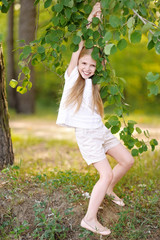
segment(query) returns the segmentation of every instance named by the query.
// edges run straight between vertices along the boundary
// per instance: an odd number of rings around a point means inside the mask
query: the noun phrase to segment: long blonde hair
[[[77,105],[76,109],[76,113],[79,110],[82,102],[83,97],[83,93],[85,85],[85,81],[80,74],[79,75],[75,83],[71,89],[71,90],[66,100],[66,106],[71,105],[69,104]],[[103,108],[103,104],[102,100],[100,96],[99,89],[99,87],[96,83],[95,86],[92,82],[92,110],[94,111],[96,106],[96,108],[97,112],[103,117],[104,112]],[[85,55],[91,55],[93,48],[89,49],[87,49],[84,47],[83,47],[80,53],[79,58],[78,60],[84,56]]]

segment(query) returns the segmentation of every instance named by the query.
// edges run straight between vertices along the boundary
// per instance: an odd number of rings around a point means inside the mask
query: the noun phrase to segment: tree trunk
[[[34,40],[35,35],[36,23],[36,9],[34,5],[35,0],[21,0],[20,18],[19,21],[19,39],[21,40],[25,40],[26,44],[29,44],[29,42]],[[30,113],[34,113],[35,109],[35,89],[34,72],[33,65],[32,67],[30,63],[31,75],[30,81],[32,82],[32,86],[31,90],[26,93],[22,95],[21,94],[17,94],[17,100],[18,98],[17,105],[17,112],[20,113],[26,113],[26,114]]]
[[[14,54],[13,50],[14,48],[14,1],[13,3],[10,7],[8,14],[8,30],[7,47],[7,53],[8,57],[7,66],[7,84],[8,82],[7,91],[8,103],[9,107],[15,109],[16,107],[16,89],[10,87],[9,84],[10,80],[16,78],[15,66],[14,59]]]
[[[9,120],[8,107],[6,98],[5,83],[5,74],[4,76],[5,71],[4,67],[3,54],[1,44],[0,46],[0,170],[4,168],[5,166],[13,164],[14,160],[14,156],[13,151],[11,137],[9,125]]]

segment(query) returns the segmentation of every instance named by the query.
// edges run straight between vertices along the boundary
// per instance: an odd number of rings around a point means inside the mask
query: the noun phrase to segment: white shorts
[[[114,147],[120,143],[120,141],[112,134],[110,130],[105,127],[105,125],[102,125],[102,127],[94,129],[87,129],[79,128],[75,128],[76,138],[80,151],[84,159],[87,163],[89,165],[93,163],[98,162],[105,159],[106,157],[105,153],[106,154],[108,150]]]

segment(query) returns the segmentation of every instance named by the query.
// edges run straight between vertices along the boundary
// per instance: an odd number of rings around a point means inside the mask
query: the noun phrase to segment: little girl
[[[71,127],[75,128],[76,139],[81,153],[88,165],[92,164],[96,168],[99,173],[100,177],[93,189],[91,195],[87,212],[81,222],[81,227],[85,228],[93,232],[103,235],[108,235],[112,232],[97,221],[97,212],[106,194],[112,197],[113,202],[121,206],[125,205],[122,199],[121,199],[112,191],[115,185],[133,165],[134,159],[128,151],[112,133],[105,126],[102,121],[103,111],[103,104],[100,95],[98,86],[92,84],[92,76],[94,75],[96,68],[96,61],[91,56],[93,49],[85,49],[81,40],[78,51],[73,53],[68,67],[65,73],[65,84],[60,105],[57,121],[56,124],[63,126]],[[91,13],[88,18],[88,21],[91,22],[93,17],[97,17],[100,18],[101,12],[101,7],[99,2],[94,5]],[[119,163],[112,169],[106,157],[106,154],[111,156]]]

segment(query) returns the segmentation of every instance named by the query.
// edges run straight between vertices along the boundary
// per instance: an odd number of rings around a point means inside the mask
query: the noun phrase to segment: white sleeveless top
[[[103,123],[102,122],[101,116],[97,113],[96,108],[94,112],[91,107],[92,99],[92,79],[89,78],[84,80],[85,81],[85,85],[84,89],[82,102],[80,108],[77,112],[75,112],[76,108],[76,106],[70,105],[66,107],[65,102],[70,91],[77,79],[79,75],[79,73],[77,68],[76,66],[72,72],[71,72],[70,76],[68,76],[67,69],[64,76],[65,78],[65,83],[61,100],[59,108],[58,115],[56,123],[57,124],[61,126],[71,127],[76,128],[86,128],[88,129],[97,128],[101,127]]]

